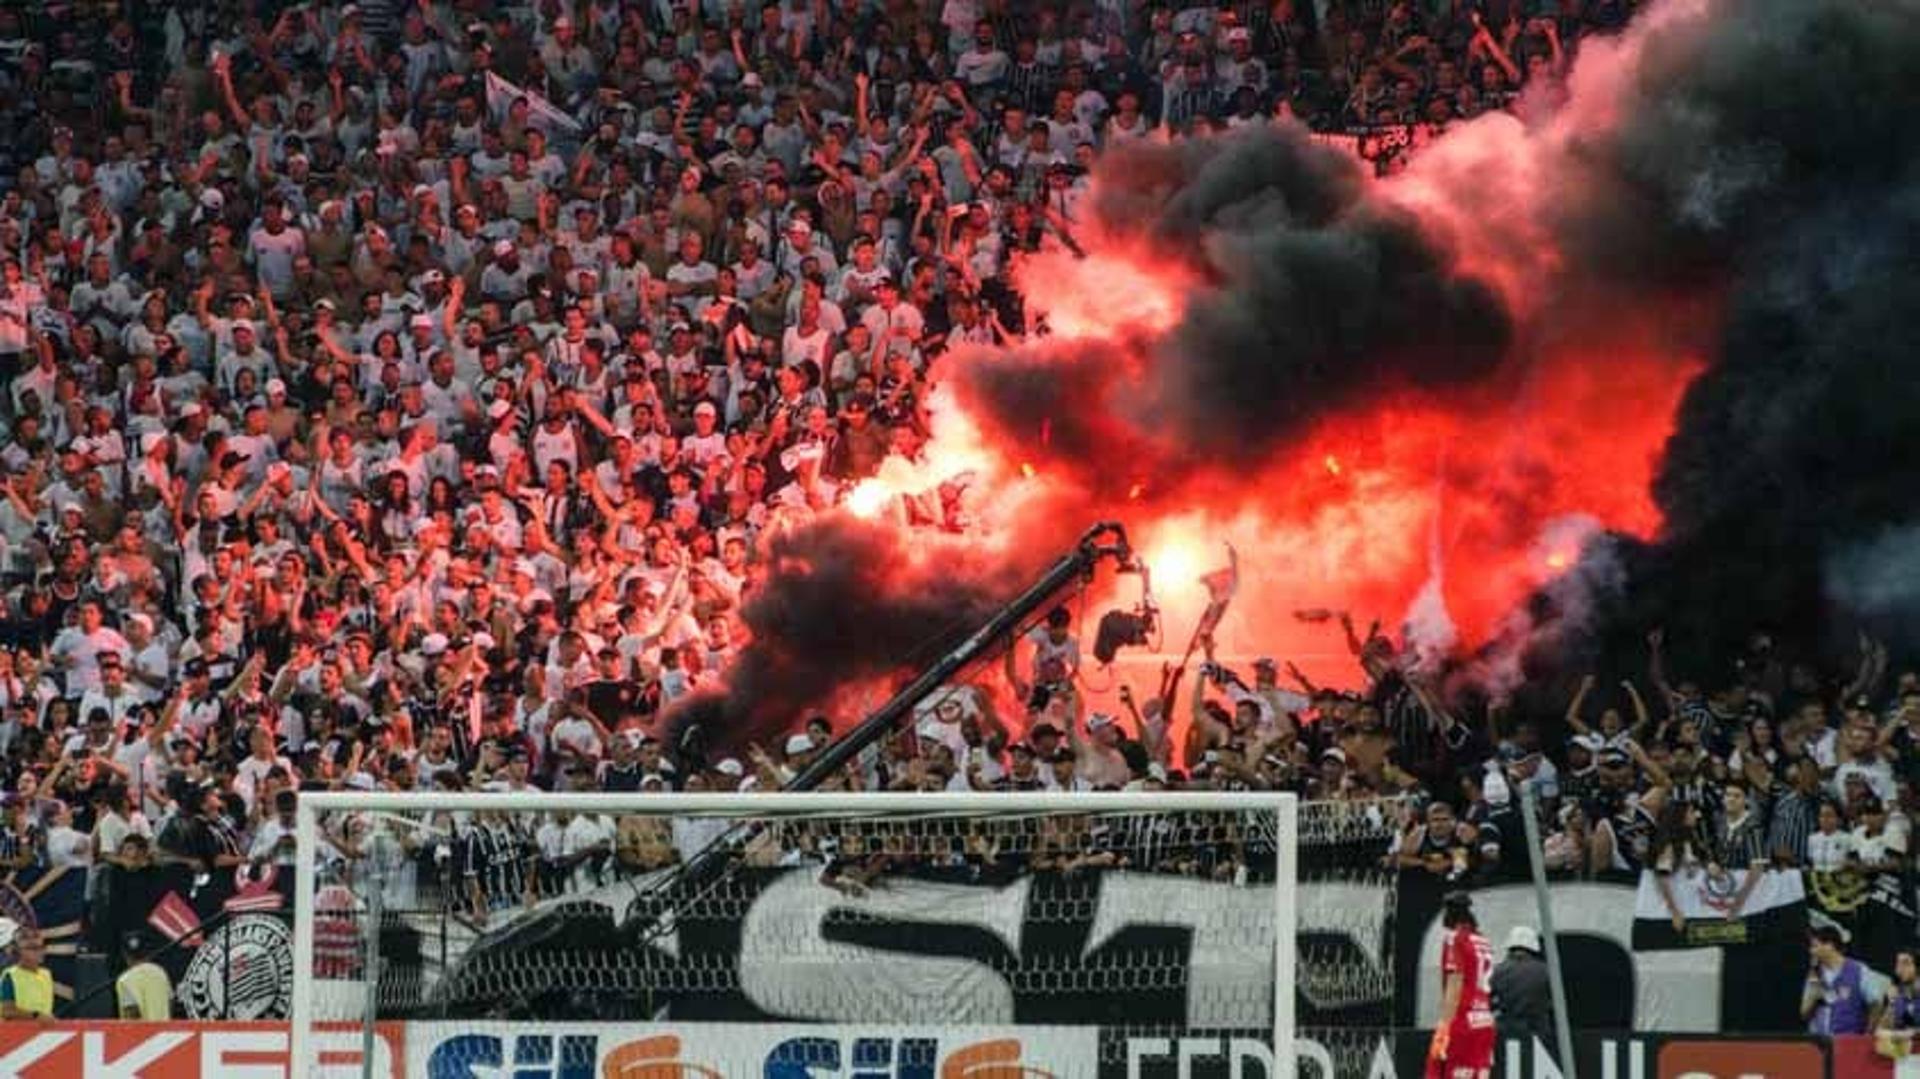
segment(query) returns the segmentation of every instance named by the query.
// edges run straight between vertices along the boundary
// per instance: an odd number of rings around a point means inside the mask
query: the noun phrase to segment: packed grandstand
[[[4,912],[77,985],[84,955],[114,971],[156,957],[195,1019],[269,1016],[285,994],[189,970],[206,934],[243,917],[286,918],[297,858],[316,857],[335,920],[316,969],[350,975],[362,943],[347,912],[384,887],[414,956],[702,857],[725,830],[709,820],[586,814],[326,821],[317,852],[293,842],[301,791],[778,791],[1098,513],[1133,519],[1155,581],[1111,627],[1096,607],[1136,598],[1113,581],[1047,607],[864,751],[808,784],[829,791],[1294,791],[1310,803],[1305,882],[1361,882],[1386,898],[1357,930],[1327,903],[1302,914],[1373,942],[1316,945],[1304,1021],[1324,1028],[1431,1025],[1419,931],[1451,889],[1506,895],[1529,876],[1522,791],[1534,796],[1545,872],[1577,908],[1613,897],[1626,972],[1576,993],[1576,1026],[1837,1035],[1920,1024],[1909,809],[1920,810],[1920,672],[1912,668],[1904,509],[1872,479],[1905,445],[1876,424],[1910,395],[1879,380],[1856,407],[1799,413],[1830,440],[1865,422],[1863,460],[1842,467],[1741,409],[1855,392],[1852,375],[1747,383],[1747,356],[1785,341],[1813,356],[1839,341],[1765,307],[1797,283],[1740,291],[1779,228],[1752,205],[1778,191],[1833,230],[1824,160],[1858,148],[1675,107],[1640,129],[1626,119],[1668,75],[1717,108],[1772,39],[1716,37],[1725,5],[1552,0],[613,3],[69,3],[0,10],[0,555]],[[1108,869],[1244,886],[1272,844],[1230,823],[1166,819],[906,835],[809,826],[727,848],[749,870],[806,865],[844,896],[912,882],[1047,878],[1067,896]],[[1915,35],[1772,6],[1754,19],[1895,56]],[[1837,926],[1866,1009],[1806,975],[1808,926]],[[1825,268],[1816,289],[1875,313],[1871,272]],[[1840,59],[1820,69],[1865,99],[1887,69]],[[1647,956],[1699,999],[1650,993],[1631,968]],[[505,1015],[516,992],[479,968],[466,991]],[[1724,956],[1682,975],[1658,954]]]

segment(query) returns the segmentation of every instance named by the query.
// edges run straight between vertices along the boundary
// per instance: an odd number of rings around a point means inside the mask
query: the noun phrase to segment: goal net
[[[293,1007],[294,1073],[379,1075],[599,1079],[603,1076],[938,1079],[1292,1075],[1296,805],[1291,795],[1214,793],[978,794],[388,794],[341,792],[302,796]],[[342,1053],[358,1036],[363,1054]]]

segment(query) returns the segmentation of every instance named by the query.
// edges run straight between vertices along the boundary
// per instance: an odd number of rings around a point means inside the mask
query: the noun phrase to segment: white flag
[[[489,71],[486,75],[486,87],[488,108],[496,123],[503,121],[514,101],[524,99],[529,105],[529,121],[551,134],[557,130],[579,135],[583,130],[581,123],[556,106],[544,95],[521,87]]]

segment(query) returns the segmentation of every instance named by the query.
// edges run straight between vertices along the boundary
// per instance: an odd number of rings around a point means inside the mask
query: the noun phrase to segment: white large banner
[[[406,1023],[405,1027],[406,1075],[436,1079],[494,1079],[501,1076],[582,1079],[623,1076],[656,1079],[799,1079],[860,1074],[958,1079],[1019,1076],[1025,1079],[1095,1079],[1099,1070],[1099,1035],[1094,1027],[898,1027],[882,1025],[531,1023],[473,1021]]]
[[[1747,885],[1749,870],[1735,870],[1715,875],[1695,865],[1670,875],[1667,890],[1685,920],[1713,919],[1730,920],[1738,916],[1756,916],[1804,902],[1807,898],[1803,877],[1798,871],[1764,871],[1750,889]],[[1635,895],[1635,917],[1642,920],[1667,921],[1671,915],[1654,873],[1647,871],[1642,873]]]

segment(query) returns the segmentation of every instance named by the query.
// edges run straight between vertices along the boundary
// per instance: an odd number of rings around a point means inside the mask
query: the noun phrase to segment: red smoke
[[[1580,516],[1604,528],[1652,538],[1661,522],[1648,488],[1680,395],[1699,365],[1657,351],[1591,354],[1564,347],[1535,353],[1480,386],[1437,393],[1401,392],[1319,420],[1290,449],[1269,460],[1211,459],[1176,475],[1139,472],[1116,423],[1114,455],[1096,462],[1054,446],[1048,424],[1025,431],[1000,430],[943,394],[926,463],[911,473],[897,466],[857,488],[848,503],[860,516],[879,517],[890,493],[923,485],[930,478],[972,471],[982,514],[978,542],[1028,554],[1030,563],[1055,553],[1073,531],[1098,518],[1122,519],[1147,557],[1166,621],[1162,652],[1179,655],[1207,597],[1198,577],[1225,564],[1225,542],[1239,550],[1243,585],[1217,637],[1223,659],[1269,654],[1294,659],[1316,680],[1349,683],[1356,671],[1332,628],[1292,617],[1296,609],[1350,609],[1362,626],[1376,616],[1396,635],[1422,589],[1435,580],[1461,649],[1488,642],[1503,615],[1579,557],[1577,529],[1549,542],[1555,521]],[[1044,284],[1031,270],[1024,279],[1049,312],[1058,336],[1104,341],[1110,358],[1100,408],[1125,409],[1146,364],[1175,361],[1154,350],[1155,334],[1175,322],[1194,277],[1184,268],[1103,250],[1084,261],[1045,260]],[[1090,624],[1101,603],[1132,601],[1126,585],[1100,594],[1085,615]],[[950,363],[993,363],[995,355],[961,354]],[[1138,685],[1152,684],[1146,670],[1125,672]]]
[[[1155,571],[1155,586],[1170,618],[1169,651],[1177,651],[1207,598],[1197,576],[1224,563],[1223,540],[1236,544],[1243,586],[1219,633],[1223,655],[1244,657],[1260,652],[1295,658],[1316,680],[1350,681],[1355,669],[1328,628],[1292,618],[1296,609],[1349,608],[1362,623],[1377,616],[1393,632],[1437,570],[1440,595],[1463,648],[1487,642],[1500,620],[1541,584],[1579,559],[1578,531],[1551,543],[1553,522],[1580,515],[1607,529],[1651,538],[1661,523],[1648,489],[1676,404],[1696,366],[1630,355],[1590,368],[1571,358],[1545,364],[1510,398],[1498,386],[1452,399],[1380,401],[1349,415],[1328,417],[1292,453],[1252,474],[1225,460],[1214,475],[1185,477],[1178,489],[1106,510],[1128,521]]]

